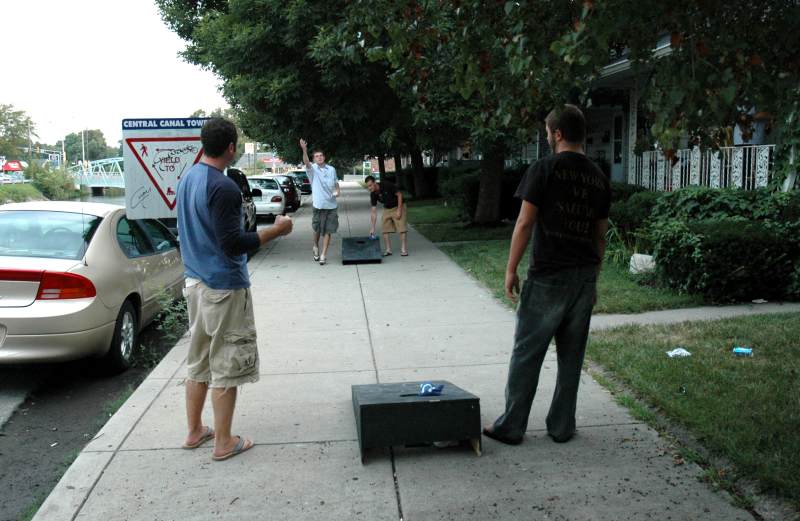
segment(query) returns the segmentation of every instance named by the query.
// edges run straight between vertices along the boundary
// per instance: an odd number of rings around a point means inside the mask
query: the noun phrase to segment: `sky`
[[[110,147],[122,138],[121,120],[125,118],[164,117],[186,117],[198,109],[210,111],[218,107],[227,107],[227,103],[218,91],[219,81],[212,73],[185,62],[178,54],[185,46],[182,40],[165,26],[153,0],[0,0],[0,65],[3,69],[0,84],[0,104],[11,104],[18,110],[23,110],[33,119],[40,142],[54,144],[69,133],[94,128],[102,130]]]

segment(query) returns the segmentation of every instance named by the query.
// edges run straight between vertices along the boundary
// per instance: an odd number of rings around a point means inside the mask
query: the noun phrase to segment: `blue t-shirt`
[[[258,248],[260,242],[257,233],[243,231],[242,194],[236,183],[217,169],[204,163],[198,163],[190,168],[182,177],[178,185],[177,198],[178,228],[180,239],[180,250],[185,268],[185,276],[201,280],[207,287],[215,289],[242,289],[250,286],[246,252]]]
[[[320,167],[315,163],[311,163],[311,167],[307,169],[307,174],[311,180],[312,196],[312,204],[314,208],[321,209],[334,209],[338,206],[336,198],[334,195],[336,185],[338,181],[335,168],[326,164]]]

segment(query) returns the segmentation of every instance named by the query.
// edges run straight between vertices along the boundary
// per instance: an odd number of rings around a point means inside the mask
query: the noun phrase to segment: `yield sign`
[[[193,165],[199,161],[203,152],[199,135],[190,137],[169,137],[127,138],[125,141],[139,163],[171,211],[175,208],[178,182],[183,174]]]

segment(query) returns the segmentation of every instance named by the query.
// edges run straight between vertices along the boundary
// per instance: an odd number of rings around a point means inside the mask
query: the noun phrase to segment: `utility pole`
[[[82,148],[82,155],[81,159],[82,165],[81,171],[85,174],[86,167],[85,152],[85,130],[81,130]]]
[[[29,118],[27,128],[28,126],[28,158],[29,162],[32,162],[32,151],[31,130],[31,123]]]

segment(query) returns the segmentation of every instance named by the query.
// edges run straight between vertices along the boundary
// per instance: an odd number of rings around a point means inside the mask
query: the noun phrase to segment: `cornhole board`
[[[477,456],[481,455],[481,427],[479,398],[447,381],[434,381],[429,383],[445,385],[441,396],[418,396],[421,382],[411,382],[357,385],[351,386],[352,398],[362,463],[364,463],[366,450],[373,448],[427,444],[439,441],[469,441]]]
[[[342,263],[346,265],[352,264],[373,263],[382,263],[382,254],[379,240],[371,239],[368,237],[349,237],[342,240]]]

